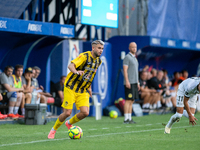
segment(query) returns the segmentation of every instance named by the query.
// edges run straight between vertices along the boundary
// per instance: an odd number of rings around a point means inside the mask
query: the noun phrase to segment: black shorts
[[[3,92],[5,93],[1,93],[1,94],[3,98],[4,99],[0,101],[0,103],[6,104],[4,103],[9,103],[9,100],[7,96],[7,92]]]
[[[131,89],[128,89],[125,85],[125,100],[132,100],[139,99],[138,89],[138,85],[136,82],[135,84],[131,84]]]

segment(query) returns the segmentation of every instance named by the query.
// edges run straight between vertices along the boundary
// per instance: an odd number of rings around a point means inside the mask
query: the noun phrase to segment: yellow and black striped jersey
[[[65,86],[78,93],[83,93],[87,91],[87,90],[90,86],[96,74],[96,72],[102,61],[101,60],[99,57],[95,58],[94,59],[90,51],[86,51],[88,52],[81,53],[78,57],[71,61],[71,63],[74,63],[76,67],[76,70],[80,70],[84,71],[84,75],[81,76],[77,74],[75,74],[71,72],[67,75],[65,82]]]

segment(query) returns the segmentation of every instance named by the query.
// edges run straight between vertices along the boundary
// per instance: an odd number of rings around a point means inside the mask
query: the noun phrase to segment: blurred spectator
[[[156,77],[157,75],[157,70],[153,68],[151,71],[151,73],[152,77]]]
[[[175,109],[176,105],[176,92],[174,87],[172,87],[172,83],[169,79],[167,70],[163,69],[164,76],[163,77],[162,83],[163,81],[163,83],[167,88],[166,94],[169,95],[171,95],[171,98],[167,99],[166,98],[166,103],[167,107],[172,107],[172,105]]]
[[[151,71],[150,73],[148,70],[147,75],[147,81],[151,79],[152,77]]]
[[[14,87],[18,89],[23,89],[24,91],[23,84],[26,84],[22,81],[22,77],[21,79],[23,72],[23,65],[16,65],[15,68],[15,76],[14,74],[12,75],[14,82]],[[23,92],[17,92],[22,95],[21,106],[20,106],[21,108],[22,116],[20,114],[19,117],[23,117],[24,117],[25,113],[24,105],[25,101],[25,96]]]
[[[8,117],[15,118],[19,118],[18,112],[20,104],[21,104],[22,98],[22,94],[19,93],[23,92],[23,88],[15,88],[14,86],[14,82],[12,77],[13,69],[15,69],[11,66],[7,66],[6,68],[5,66],[4,72],[0,74],[0,93],[2,93],[3,99],[4,102],[8,102],[9,104],[9,108]]]
[[[144,109],[148,109],[150,108],[150,104],[152,104],[152,102],[154,95],[153,93],[156,93],[156,90],[154,89],[149,89],[147,83],[147,77],[148,73],[146,71],[142,71],[140,74],[139,83],[140,81],[140,89],[139,93],[140,99],[144,100],[143,101],[143,105],[142,108]]]
[[[188,78],[188,71],[186,70],[182,70],[182,76],[179,77],[178,84],[179,84],[183,81]]]
[[[35,88],[35,90],[37,89],[33,86],[34,84],[32,80],[33,76],[33,69],[31,67],[27,67],[29,68],[26,68],[24,74],[24,78],[23,78],[25,81],[26,85],[24,85],[24,88],[28,94],[29,95],[26,101],[28,102],[26,103],[31,103],[33,95],[32,97],[32,93]],[[39,92],[37,92],[37,96],[36,103],[39,103],[40,101],[41,94],[40,96]]]
[[[141,70],[144,71],[148,71],[149,67],[148,65],[144,65],[146,66]]]
[[[162,70],[164,74],[162,81],[163,84],[167,86],[171,86],[171,83],[168,76],[168,71],[164,69]]]
[[[23,85],[25,96],[25,102],[26,104],[30,104],[31,103],[32,95],[33,87],[31,87],[31,83],[32,73],[32,68],[30,67],[28,68],[26,68],[23,77],[22,75],[22,80],[24,84]]]
[[[66,77],[67,76],[61,76],[60,79],[60,81],[55,84],[55,90],[54,88],[55,92],[55,105],[59,107],[61,107],[61,105],[63,101],[64,96],[63,92],[64,88],[64,84]]]
[[[162,83],[162,79],[164,75],[163,72],[164,71],[158,71],[157,75],[156,77],[152,77],[149,81],[148,79],[148,88],[157,90],[157,93],[153,96],[155,97],[154,102],[154,107],[153,105],[154,110],[156,108],[160,108],[162,107],[161,102],[161,96],[163,96],[165,94],[166,90],[166,85],[165,87]]]
[[[175,72],[173,73],[174,77],[172,80],[172,87],[174,87],[177,92],[178,87],[178,83],[179,79],[180,75],[179,77],[179,72]]]
[[[40,103],[47,103],[47,97],[52,97],[52,95],[50,93],[44,92],[44,89],[42,85],[39,86],[38,80],[37,79],[41,72],[41,69],[39,67],[35,66],[31,69],[33,69],[32,84],[32,87],[33,85],[35,89],[38,90],[38,91],[40,95]]]

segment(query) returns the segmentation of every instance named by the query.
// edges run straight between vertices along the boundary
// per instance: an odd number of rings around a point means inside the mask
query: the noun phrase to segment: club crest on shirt
[[[67,100],[65,103],[65,106],[69,105],[68,104]]]

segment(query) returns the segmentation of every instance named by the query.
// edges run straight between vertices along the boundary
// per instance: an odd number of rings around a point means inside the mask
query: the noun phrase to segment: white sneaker
[[[170,132],[171,128],[168,128],[166,125],[165,130],[164,134],[165,133],[166,134],[170,134]]]

